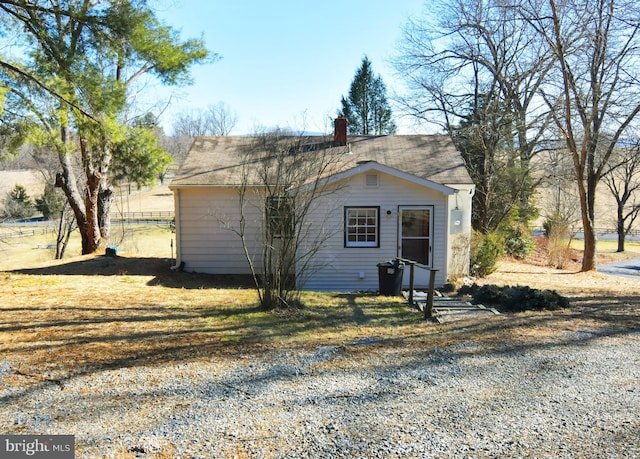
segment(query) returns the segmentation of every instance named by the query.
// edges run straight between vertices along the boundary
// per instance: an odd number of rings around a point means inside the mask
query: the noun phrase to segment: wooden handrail
[[[414,288],[414,282],[415,276],[414,271],[416,266],[423,269],[430,271],[430,276],[427,297],[427,302],[424,309],[424,319],[427,320],[433,317],[433,304],[435,288],[435,279],[438,269],[433,269],[415,261],[398,257],[397,259],[410,267],[409,297],[408,299],[410,306],[414,306],[413,296]]]

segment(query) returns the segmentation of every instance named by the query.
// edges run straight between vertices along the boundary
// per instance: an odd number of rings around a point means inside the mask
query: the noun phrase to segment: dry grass
[[[44,191],[45,185],[42,174],[36,170],[21,169],[19,170],[0,170],[0,198],[2,199],[17,185],[23,186],[26,190],[28,195],[33,198],[41,196]]]
[[[167,183],[163,184],[157,184],[154,187],[137,190],[134,184],[130,189],[128,186],[122,186],[116,189],[116,199],[114,203],[114,211],[132,212],[173,210],[173,194],[168,188]],[[32,169],[12,169],[8,170],[0,170],[0,198],[4,199],[7,193],[11,191],[16,185],[22,185],[26,190],[28,195],[33,199],[40,197],[44,191],[45,185],[45,181],[42,174],[38,170]]]
[[[564,295],[573,296],[593,296],[599,294],[603,294],[615,296],[633,296],[638,292],[638,280],[620,277],[614,277],[596,272],[580,273],[582,254],[580,241],[574,241],[568,254],[566,266],[562,269],[551,268],[546,251],[545,238],[539,237],[534,251],[525,262],[518,262],[514,260],[502,260],[498,271],[485,279],[480,280],[480,283],[494,283],[500,285],[525,285],[535,288],[553,289]],[[627,250],[622,253],[615,253],[615,241],[598,241],[597,258],[598,265],[629,259],[640,258],[640,241],[627,242]]]
[[[117,197],[114,203],[113,212],[133,212],[170,211],[174,209],[174,199],[173,194],[166,183],[162,185],[159,184],[149,189],[138,190],[134,189],[130,190],[124,187],[122,187],[116,191]]]
[[[171,270],[169,258],[84,256],[63,262],[49,262],[0,274],[0,351],[16,371],[5,374],[4,381],[13,385],[30,385],[46,381],[64,384],[65,379],[110,368],[161,364],[168,361],[200,359],[226,361],[251,358],[252,354],[282,347],[301,348],[330,344],[347,346],[356,358],[361,352],[374,352],[381,346],[404,346],[409,353],[414,348],[443,346],[466,340],[482,343],[488,348],[509,343],[518,346],[542,344],[566,332],[603,330],[609,333],[626,333],[640,328],[636,280],[612,277],[597,273],[579,273],[576,268],[561,270],[549,268],[535,258],[527,263],[503,260],[498,271],[481,282],[528,286],[539,288],[552,288],[572,299],[572,307],[566,311],[495,315],[485,314],[460,316],[439,325],[421,320],[421,314],[411,309],[400,299],[361,294],[337,294],[309,293],[304,295],[305,308],[293,313],[266,313],[259,310],[254,290],[243,288],[242,279],[175,272]],[[377,344],[369,346],[351,346],[354,341],[372,337],[381,339]]]
[[[24,237],[13,237],[0,240],[0,270],[11,270],[17,267],[38,267],[53,261],[55,257],[55,248],[56,236],[55,229],[51,227],[35,226],[8,226],[1,229],[1,234],[20,233],[32,234],[34,230],[37,235]],[[129,256],[169,258],[176,254],[172,252],[172,241],[176,237],[167,225],[122,225],[115,222],[112,227],[111,245],[116,245],[121,253]],[[65,254],[65,259],[73,260],[75,255],[81,253],[81,243],[79,234],[76,230],[72,236]]]
[[[258,308],[255,292],[251,289],[235,287],[241,285],[238,279],[174,272],[169,269],[170,260],[153,258],[143,259],[120,257],[115,258],[86,256],[61,264],[49,263],[44,267],[5,272],[0,280],[0,300],[2,315],[0,330],[0,351],[10,361],[19,364],[19,378],[27,383],[49,379],[61,381],[74,375],[120,366],[160,364],[166,360],[210,358],[217,354],[235,354],[247,349],[257,350],[284,344],[311,346],[321,342],[334,342],[366,336],[388,336],[415,320],[415,314],[405,308],[400,299],[341,295],[309,294],[304,297],[309,308],[290,314],[265,313]]]
[[[0,270],[14,269],[14,267],[35,266],[51,261],[55,255],[55,249],[46,247],[56,244],[57,222],[50,222],[46,225],[22,224],[24,225],[6,224],[0,225]],[[171,242],[174,237],[167,225],[126,225],[113,221],[110,245],[117,245],[119,250],[129,255],[148,257],[172,257]],[[113,215],[123,212],[142,212],[171,211],[175,208],[173,195],[166,185],[159,184],[151,188],[140,190],[122,187],[116,191],[116,198],[113,205]],[[0,171],[0,199],[17,183],[25,186],[30,197],[38,197],[42,192],[44,183],[40,174],[33,171],[9,170],[11,171]],[[73,257],[81,252],[81,242],[77,229],[73,234],[65,255]],[[26,237],[10,237],[19,234],[36,234]]]

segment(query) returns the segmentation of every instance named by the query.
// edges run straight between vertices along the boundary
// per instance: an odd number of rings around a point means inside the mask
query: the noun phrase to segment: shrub
[[[517,312],[531,310],[556,310],[568,307],[569,303],[568,299],[551,290],[538,290],[525,286],[521,287],[510,288],[507,292],[506,300],[501,303],[502,307],[509,311]]]
[[[497,268],[497,263],[499,259],[504,253],[504,244],[500,235],[496,233],[490,233],[483,235],[477,232],[474,232],[471,243],[471,266],[470,273],[475,276],[484,277],[494,272]]]
[[[569,229],[569,219],[558,212],[555,212],[546,216],[542,224],[545,236],[549,237],[551,232],[554,227],[561,228],[566,228],[567,232]]]
[[[464,287],[459,290],[459,294],[467,294],[473,297],[474,301],[495,306],[504,311],[517,312],[532,310],[556,310],[569,307],[569,302],[567,298],[560,295],[556,292],[552,290],[543,290],[533,289],[527,286],[505,286],[501,287],[493,284],[479,286],[475,284],[468,287]]]
[[[535,247],[535,243],[532,238],[530,233],[525,227],[519,226],[510,226],[503,229],[502,232],[504,240],[505,250],[506,254],[516,259],[521,260],[529,256]]]
[[[547,248],[549,260],[549,265],[558,269],[563,269],[566,265],[567,260],[569,259],[570,251],[569,249],[571,240],[570,235],[570,224],[567,218],[557,213],[554,213],[546,218],[543,224],[543,228],[548,239],[548,244]]]
[[[57,219],[62,213],[64,206],[64,195],[57,188],[50,184],[46,184],[43,195],[39,198],[36,197],[35,208],[42,213],[45,220]]]
[[[492,305],[498,305],[502,303],[506,297],[504,290],[499,286],[491,284],[480,286],[474,284],[471,286],[459,289],[459,293],[463,294],[467,294],[473,297],[474,300],[479,303],[486,303]]]

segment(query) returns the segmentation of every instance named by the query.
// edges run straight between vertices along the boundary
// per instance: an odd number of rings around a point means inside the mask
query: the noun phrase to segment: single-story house
[[[436,285],[442,285],[453,275],[464,274],[468,271],[472,197],[475,189],[461,156],[447,135],[347,136],[346,120],[338,118],[333,136],[296,137],[296,154],[331,158],[331,167],[322,170],[321,187],[326,191],[317,195],[313,209],[308,212],[305,232],[309,238],[322,241],[320,246],[312,250],[312,269],[297,279],[300,289],[321,291],[374,291],[378,289],[378,263],[398,258],[409,259],[418,263],[415,275],[415,287],[427,288],[430,268],[437,270]],[[259,265],[267,210],[265,200],[248,191],[268,188],[264,176],[256,171],[273,158],[273,153],[261,152],[255,136],[196,137],[184,162],[169,187],[174,192],[176,223],[177,265],[190,272],[239,275],[250,274],[246,253]],[[403,288],[409,286],[409,269],[404,270]],[[310,176],[309,188],[315,183]],[[244,245],[239,235],[244,235]]]

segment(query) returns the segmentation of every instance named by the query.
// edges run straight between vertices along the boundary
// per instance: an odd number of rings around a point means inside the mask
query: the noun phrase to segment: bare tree
[[[581,270],[588,271],[596,268],[595,200],[597,186],[608,169],[613,154],[623,136],[636,123],[640,108],[640,82],[637,77],[640,73],[640,17],[639,8],[636,1],[588,0],[581,2],[560,2],[549,0],[545,7],[540,4],[519,10],[534,31],[548,42],[549,52],[556,61],[555,77],[541,88],[541,93],[549,108],[561,107],[561,110],[551,110],[555,126],[565,143],[574,166],[579,197],[584,238],[584,252]]]
[[[262,308],[267,309],[295,307],[299,299],[299,287],[319,266],[315,265],[314,256],[322,246],[340,228],[332,228],[326,223],[336,208],[326,206],[329,196],[339,192],[339,186],[327,186],[326,179],[337,171],[344,157],[344,147],[335,148],[323,138],[293,135],[277,130],[254,137],[248,147],[243,161],[242,184],[239,188],[240,222],[234,230],[241,238],[244,251],[254,279]],[[256,209],[260,217],[258,238],[261,249],[258,260],[252,252],[253,241],[249,239],[255,224],[249,217]],[[323,207],[317,204],[322,201]]]
[[[563,222],[570,231],[576,231],[580,226],[580,209],[575,180],[575,173],[571,159],[567,156],[565,148],[561,145],[541,150],[537,159],[542,165],[540,169],[542,173],[541,186],[544,195],[540,202],[542,210],[541,212],[548,222],[559,221]]]
[[[164,131],[158,131],[156,135],[158,139],[158,145],[170,155],[173,161],[162,172],[159,177],[163,185],[169,170],[178,168],[183,164],[193,140],[192,138],[184,136],[168,136],[164,134]]]
[[[630,128],[637,127],[640,109],[640,7],[633,0],[587,0],[583,2],[546,0],[491,0],[484,2],[457,0],[440,4],[443,20],[438,24],[411,23],[406,32],[404,53],[399,68],[413,91],[404,101],[407,111],[420,119],[439,122],[445,127],[454,126],[465,100],[497,95],[513,115],[515,136],[512,144],[520,151],[523,167],[536,149],[536,145],[543,136],[563,140],[574,167],[584,233],[583,271],[595,269],[596,242],[594,206],[597,186],[609,167],[611,155]]]
[[[173,125],[173,137],[183,137],[192,138],[207,135],[207,129],[201,111],[192,111],[190,112],[183,112],[176,116]]]
[[[640,143],[636,143],[633,147],[623,147],[616,150],[612,158],[615,165],[610,171],[603,176],[603,181],[616,201],[617,252],[625,252],[625,238],[630,232],[640,213]]]
[[[521,219],[525,220],[530,217],[531,205],[529,201],[535,184],[530,173],[531,160],[548,125],[549,111],[537,96],[540,88],[553,66],[552,60],[544,53],[546,43],[527,27],[523,27],[526,23],[518,14],[517,1],[492,0],[480,2],[473,0],[433,1],[431,10],[434,14],[409,22],[405,29],[395,66],[407,84],[410,92],[398,100],[404,112],[420,122],[440,126],[453,136],[463,122],[466,131],[473,129],[483,141],[477,145],[477,151],[482,150],[483,167],[472,170],[479,173],[474,180],[480,192],[476,200],[494,201],[489,184],[502,180],[489,174],[502,172],[502,165],[491,161],[502,158],[497,149],[506,152],[511,151],[507,167],[519,170],[520,179],[514,180],[509,200],[504,202],[504,210],[486,205],[486,211],[506,215],[514,205],[522,211]],[[479,221],[497,220],[493,216],[481,215]],[[474,224],[474,227],[485,228],[486,224]],[[497,195],[504,196],[504,188]],[[476,209],[480,209],[480,202],[476,202]]]
[[[207,128],[210,135],[223,136],[229,135],[236,125],[238,120],[236,114],[232,112],[230,108],[223,102],[219,102],[219,103],[208,106],[206,112],[206,119],[205,119]]]
[[[177,137],[184,137],[193,138],[199,136],[224,136],[229,135],[237,123],[237,117],[224,102],[220,102],[208,106],[206,110],[199,109],[181,113],[176,118],[173,125],[173,135]]]

